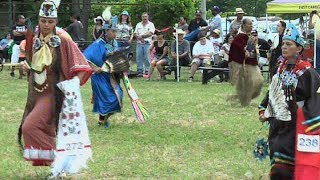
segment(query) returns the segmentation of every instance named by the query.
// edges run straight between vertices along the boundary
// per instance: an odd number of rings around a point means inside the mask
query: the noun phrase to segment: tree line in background
[[[201,0],[123,0],[63,0],[59,8],[59,27],[67,27],[70,23],[70,15],[78,13],[84,26],[84,38],[91,40],[91,31],[93,24],[93,18],[94,18],[102,13],[106,6],[111,5],[113,15],[119,15],[123,10],[127,10],[131,16],[132,24],[134,25],[140,21],[142,12],[148,12],[157,29],[160,29],[172,26],[179,21],[179,17],[187,17],[189,20],[194,18],[194,13],[196,9],[200,9]],[[243,8],[247,15],[256,16],[265,16],[266,7],[266,3],[272,0],[241,0],[237,1],[231,0],[207,0],[208,18],[212,17],[210,10],[211,7],[215,5],[220,7],[223,13],[222,16],[229,16],[234,15],[235,8],[239,7]],[[35,25],[37,22],[39,8],[42,1],[36,0],[20,0],[18,1],[8,0],[13,3],[13,16],[14,20],[18,14],[23,14],[27,17],[30,17]]]

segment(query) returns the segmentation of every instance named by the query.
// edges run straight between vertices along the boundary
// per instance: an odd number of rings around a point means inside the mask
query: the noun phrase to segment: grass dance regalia
[[[112,19],[111,21],[111,16],[110,7],[107,7],[102,16],[106,22],[103,26],[103,36],[90,45],[84,52],[84,54],[95,72],[91,78],[93,97],[93,112],[99,114],[99,125],[106,124],[105,127],[110,127],[110,122],[108,119],[111,115],[117,112],[121,112],[122,106],[123,92],[120,83],[120,79],[124,78],[125,87],[132,102],[138,120],[145,121],[149,114],[139,101],[139,99],[131,85],[126,73],[129,69],[129,61],[128,59],[129,47],[119,48],[116,40],[115,40],[117,32],[116,26],[117,22]]]
[[[304,61],[300,55],[303,48],[304,41],[300,36],[294,25],[290,24],[287,29],[283,38],[282,54],[284,58],[280,63],[279,67],[276,73],[273,77],[266,96],[259,107],[260,119],[268,120],[270,124],[269,135],[270,155],[272,167],[270,175],[271,179],[320,179],[320,112],[320,79],[319,75],[308,61]]]
[[[50,165],[54,162],[52,171],[54,176],[58,175],[62,172],[71,173],[77,173],[81,168],[86,166],[87,161],[91,156],[91,151],[85,117],[82,105],[79,87],[85,83],[92,74],[92,70],[85,58],[77,46],[71,39],[56,31],[57,17],[57,11],[60,1],[44,1],[41,5],[39,16],[39,31],[34,38],[32,33],[28,28],[26,50],[29,67],[29,74],[28,97],[22,122],[19,131],[19,143],[22,147],[21,137],[23,137],[24,147],[24,157],[27,161],[31,161],[34,166],[46,166]],[[58,142],[56,145],[56,136]]]

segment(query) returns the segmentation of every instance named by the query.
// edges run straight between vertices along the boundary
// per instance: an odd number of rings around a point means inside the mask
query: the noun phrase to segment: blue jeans
[[[138,42],[136,49],[137,68],[138,73],[143,73],[148,71],[150,67],[150,57],[149,53],[150,43],[143,44],[139,44]]]

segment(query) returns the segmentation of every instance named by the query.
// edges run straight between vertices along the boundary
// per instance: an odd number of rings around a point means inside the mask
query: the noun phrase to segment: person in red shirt
[[[259,96],[261,91],[264,80],[259,68],[258,63],[258,59],[259,51],[257,47],[257,42],[251,34],[253,24],[250,19],[244,19],[241,28],[243,31],[238,34],[234,39],[231,44],[229,54],[229,63],[231,70],[231,83],[236,86],[237,96],[242,106],[247,106],[250,104],[251,100]]]

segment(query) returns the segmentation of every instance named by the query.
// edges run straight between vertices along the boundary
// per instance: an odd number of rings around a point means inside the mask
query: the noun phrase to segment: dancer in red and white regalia
[[[57,32],[56,27],[58,21],[57,16],[57,10],[60,2],[52,1],[43,1],[39,14],[39,31],[35,37],[31,37],[31,44],[30,41],[30,35],[27,39],[27,48],[31,48],[29,53],[27,49],[27,54],[30,58],[29,59],[28,65],[24,64],[24,69],[28,69],[30,73],[29,78],[28,97],[21,125],[19,129],[19,142],[22,147],[21,137],[23,137],[24,147],[24,157],[27,161],[31,161],[34,166],[46,166],[51,165],[55,157],[56,144],[57,126],[64,96],[63,92],[59,90],[56,85],[60,82],[71,79],[78,78],[79,83],[82,85],[88,80],[92,72],[91,68],[77,46],[72,40]]]

